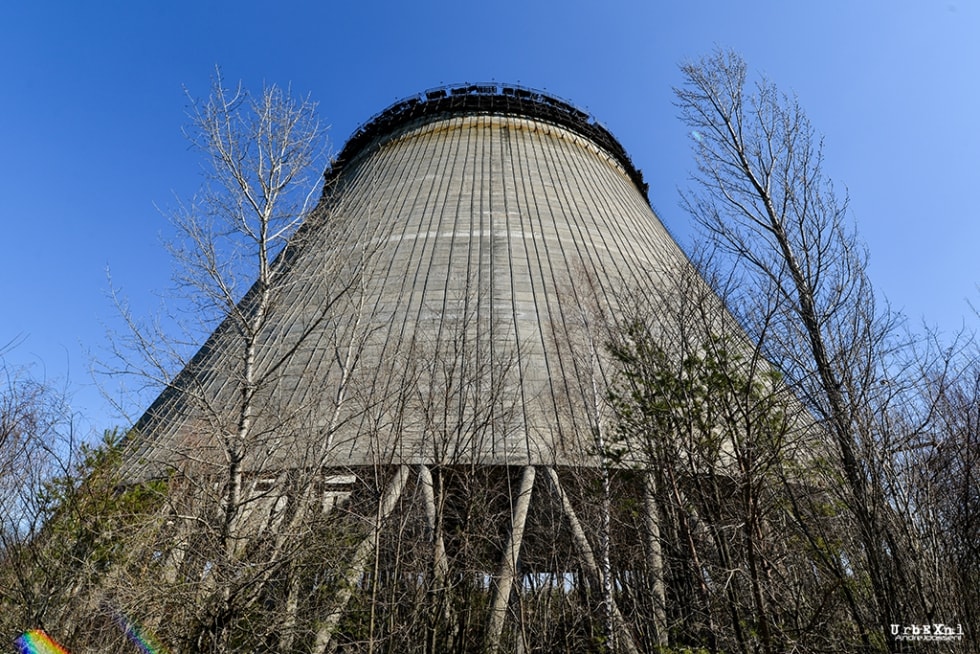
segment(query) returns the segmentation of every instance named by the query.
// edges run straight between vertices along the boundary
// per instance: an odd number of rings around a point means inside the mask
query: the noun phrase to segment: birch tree
[[[321,197],[327,150],[326,134],[313,100],[294,98],[287,89],[269,85],[253,96],[241,85],[229,87],[217,73],[207,98],[191,97],[186,138],[204,161],[205,179],[199,193],[168,214],[176,234],[168,246],[175,265],[176,307],[164,330],[140,320],[119,303],[131,332],[118,344],[114,375],[133,375],[161,388],[183,421],[191,419],[168,455],[168,499],[158,544],[142,543],[140,556],[167,561],[165,576],[171,580],[172,636],[192,650],[217,652],[237,648],[281,646],[288,649],[302,626],[297,624],[298,580],[311,559],[310,549],[330,540],[311,511],[321,506],[322,481],[333,433],[341,420],[362,342],[357,320],[338,321],[329,330],[320,330],[326,320],[359,315],[354,303],[362,260],[356,252],[344,260],[335,258],[316,280],[319,301],[302,309],[302,317],[284,328],[280,324],[287,293],[309,281],[291,274],[293,261],[317,238],[317,247],[331,248],[343,231],[329,222]],[[295,358],[314,336],[329,355],[325,364],[338,368],[335,385],[296,405],[277,400],[276,390]],[[188,347],[209,333],[213,335],[195,357],[188,356]],[[174,326],[187,327],[185,335],[174,335]],[[133,444],[153,433],[132,435]],[[335,340],[325,344],[322,331]]]
[[[882,308],[867,275],[867,255],[848,216],[846,198],[839,197],[823,169],[822,142],[799,103],[765,80],[751,86],[744,61],[732,52],[720,52],[682,67],[686,83],[676,90],[677,105],[692,137],[697,165],[692,188],[683,201],[711,244],[726,257],[728,275],[737,279],[742,291],[734,300],[734,308],[763,352],[781,372],[830,437],[841,474],[840,498],[859,538],[855,549],[839,553],[840,565],[850,579],[867,579],[867,613],[861,616],[864,648],[885,646],[888,624],[911,620],[922,611],[919,594],[906,590],[914,585],[909,549],[914,547],[895,525],[904,518],[894,515],[885,480],[894,474],[889,454],[903,449],[906,433],[891,429],[881,418],[889,413],[889,403],[900,396],[893,388],[884,394],[885,382],[901,385],[892,356],[900,344],[894,315]],[[752,319],[757,297],[778,308],[764,323]]]

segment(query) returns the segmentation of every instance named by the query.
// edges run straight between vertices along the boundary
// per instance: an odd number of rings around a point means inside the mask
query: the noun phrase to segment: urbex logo
[[[963,637],[963,627],[958,623],[955,627],[941,623],[935,624],[916,624],[908,625],[890,624],[891,632],[896,641],[961,641]]]

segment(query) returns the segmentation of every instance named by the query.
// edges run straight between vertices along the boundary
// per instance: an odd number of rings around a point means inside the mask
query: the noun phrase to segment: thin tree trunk
[[[653,626],[655,631],[657,646],[665,649],[668,644],[668,639],[666,611],[666,592],[664,580],[664,571],[658,508],[656,500],[656,494],[655,481],[652,474],[648,473],[644,476],[644,514],[647,530],[647,549],[648,563],[650,570],[653,607]]]

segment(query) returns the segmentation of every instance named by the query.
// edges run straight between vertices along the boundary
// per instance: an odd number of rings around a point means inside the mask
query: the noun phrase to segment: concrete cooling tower
[[[609,131],[563,101],[521,88],[481,85],[436,90],[394,105],[356,131],[330,169],[322,203],[284,254],[283,281],[258,354],[264,410],[256,421],[266,452],[249,457],[250,468],[290,466],[313,454],[309,438],[330,440],[328,460],[338,466],[376,465],[381,462],[506,465],[588,464],[596,384],[603,382],[605,345],[595,328],[615,314],[618,295],[630,288],[647,288],[672,279],[684,266],[684,256],[650,208],[641,175]],[[139,464],[148,474],[173,464],[175,452],[208,447],[206,431],[226,428],[212,407],[236,405],[236,334],[228,327],[217,331],[172,388],[154,404],[140,423]]]
[[[605,330],[618,321],[625,293],[660,293],[690,266],[647,202],[644,179],[614,137],[591,117],[559,99],[519,87],[491,84],[437,89],[397,103],[370,120],[353,135],[328,170],[322,200],[279,257],[269,307],[253,352],[254,370],[245,384],[241,330],[227,320],[140,420],[129,440],[125,468],[131,480],[225,475],[234,437],[242,497],[260,497],[237,516],[259,533],[297,499],[290,487],[300,473],[314,476],[318,509],[342,518],[356,515],[364,532],[334,576],[343,580],[320,613],[310,651],[349,647],[358,639],[348,617],[369,583],[405,583],[405,576],[384,573],[410,534],[413,551],[427,551],[414,579],[466,580],[483,600],[452,603],[439,618],[455,625],[455,644],[469,628],[458,616],[478,604],[479,639],[489,649],[517,647],[525,614],[515,599],[546,579],[556,593],[606,580],[593,524],[594,507],[575,498],[598,477],[597,438],[607,426],[605,391],[610,369]],[[623,651],[637,651],[629,615],[606,603]],[[476,528],[476,506],[490,530],[476,545],[462,535]],[[242,430],[243,387],[251,391],[247,430]],[[247,314],[259,291],[254,287],[240,305]]]

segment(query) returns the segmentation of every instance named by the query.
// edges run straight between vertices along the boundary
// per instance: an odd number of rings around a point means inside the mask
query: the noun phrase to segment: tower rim
[[[497,115],[521,117],[563,127],[585,138],[608,153],[618,162],[649,205],[648,186],[621,144],[593,115],[554,95],[522,85],[497,82],[442,85],[399,100],[361,124],[348,139],[325,173],[326,188],[341,175],[347,165],[374,143],[402,127],[421,120],[464,115]]]

